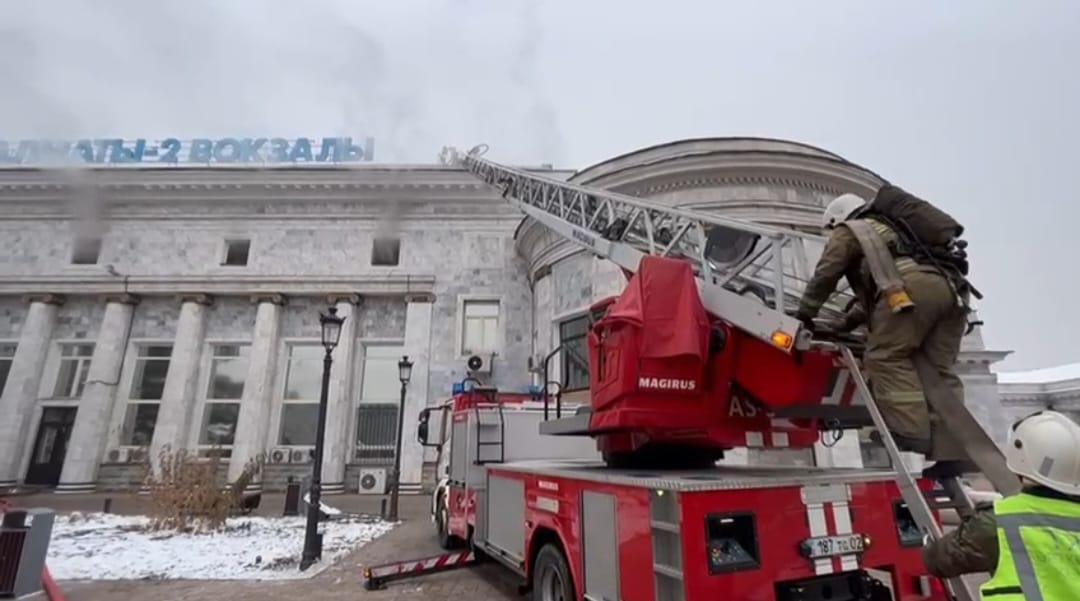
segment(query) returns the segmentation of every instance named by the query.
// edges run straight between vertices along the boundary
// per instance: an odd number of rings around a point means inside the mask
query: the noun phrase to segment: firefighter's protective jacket
[[[815,269],[813,276],[807,284],[802,296],[797,314],[801,318],[811,319],[815,317],[834,290],[841,277],[847,276],[853,290],[859,297],[859,303],[864,307],[868,306],[865,285],[866,280],[860,272],[862,249],[854,234],[847,228],[839,227],[833,229]],[[868,272],[864,275],[868,278]]]
[[[843,224],[833,229],[813,274],[803,293],[797,315],[801,319],[813,319],[835,289],[840,277],[846,277],[861,306],[862,314],[858,311],[849,314],[848,319],[856,323],[868,313],[867,308],[874,306],[878,290],[867,251],[854,231]],[[894,269],[900,274],[916,271],[937,272],[933,267],[921,265],[911,258],[894,254],[890,257],[895,265],[883,266],[882,271]],[[892,253],[900,237],[888,226],[871,218],[859,220],[868,223]]]
[[[1046,601],[1060,601],[1080,599],[1080,501],[1044,487],[1038,486],[1025,489],[1022,493],[988,504],[980,505],[976,514],[963,522],[960,527],[924,547],[922,553],[927,570],[935,576],[950,578],[970,573],[989,572],[994,576],[980,588],[983,601],[1019,601],[1036,598]]]

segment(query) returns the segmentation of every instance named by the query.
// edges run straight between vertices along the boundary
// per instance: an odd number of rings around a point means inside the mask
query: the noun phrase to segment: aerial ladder
[[[903,499],[920,531],[935,539],[943,535],[933,511],[951,506],[963,514],[974,509],[957,477],[939,478],[940,492],[924,493],[907,467],[865,380],[850,340],[814,334],[792,315],[812,270],[807,254],[810,249],[823,247],[825,240],[820,235],[697,211],[679,209],[631,196],[578,185],[502,165],[484,158],[488,146],[480,145],[465,153],[447,148],[450,160],[497,190],[515,207],[563,238],[633,274],[645,256],[678,258],[691,264],[704,308],[744,333],[785,353],[818,350],[834,352],[854,384],[866,422],[877,430],[892,466]],[[1007,470],[1003,454],[965,407],[927,366],[916,360],[930,406],[964,448],[968,456],[1001,495],[1011,495],[1019,490],[1019,480]],[[842,286],[821,311],[827,317],[840,318],[854,296]],[[961,601],[976,601],[979,596],[964,580],[958,579],[948,582],[954,597]],[[805,410],[814,414],[830,408],[818,405]]]

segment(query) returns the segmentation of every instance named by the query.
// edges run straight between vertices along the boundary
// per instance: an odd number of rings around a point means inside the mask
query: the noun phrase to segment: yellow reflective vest
[[[1021,493],[1014,496],[996,501],[994,507],[999,549],[999,560],[992,578],[983,585],[980,591],[983,601],[1080,601],[1080,502],[1069,499]]]

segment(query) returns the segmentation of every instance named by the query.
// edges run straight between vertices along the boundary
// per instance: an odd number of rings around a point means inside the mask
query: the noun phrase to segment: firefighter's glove
[[[802,312],[797,312],[795,318],[801,322],[804,328],[806,328],[808,332],[814,333],[817,329],[817,327],[812,316]]]

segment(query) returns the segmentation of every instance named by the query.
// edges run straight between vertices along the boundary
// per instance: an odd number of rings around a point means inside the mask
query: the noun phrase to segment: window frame
[[[394,236],[381,236],[376,233],[372,235],[369,257],[369,266],[377,268],[393,268],[400,267],[401,263],[402,238],[400,235]],[[395,246],[393,249],[393,258],[395,260],[391,263],[376,263],[376,250],[380,242],[394,242]]]
[[[559,375],[558,380],[561,392],[567,392],[584,390],[589,388],[591,375],[590,371],[587,341],[589,332],[594,321],[592,315],[586,311],[575,316],[562,319],[556,323],[557,336],[560,349],[559,358]],[[571,387],[569,381],[569,365],[570,355],[564,346],[563,330],[564,326],[583,320],[587,323],[583,335],[570,338],[576,340],[581,340],[583,344],[585,365],[585,380],[582,386]]]
[[[13,365],[15,356],[18,351],[18,339],[12,339],[0,338],[0,346],[13,345],[14,350],[10,358],[2,356],[0,356],[0,361],[9,361]],[[0,394],[2,394],[4,388],[7,380],[10,376],[10,371],[11,367],[9,364],[8,372],[0,383]]]
[[[104,253],[105,234],[92,236],[72,234],[70,238],[67,267],[79,269],[99,267],[102,265],[102,257]],[[75,262],[80,240],[97,240],[97,245],[96,254],[93,262]]]
[[[354,349],[354,362],[353,371],[355,375],[350,403],[349,420],[346,443],[349,450],[347,463],[355,463],[369,465],[380,465],[384,463],[388,464],[393,462],[392,453],[389,459],[384,460],[377,457],[369,458],[361,457],[363,450],[370,449],[382,450],[380,446],[360,446],[357,441],[360,415],[362,405],[381,405],[400,404],[400,398],[394,403],[369,402],[363,400],[364,385],[364,369],[369,347],[377,346],[399,348],[402,355],[407,354],[404,338],[359,338]]]
[[[277,381],[274,399],[274,406],[273,417],[266,446],[269,451],[274,448],[297,449],[314,449],[314,443],[307,445],[285,444],[281,443],[281,438],[284,414],[286,405],[297,404],[318,405],[319,399],[310,400],[286,399],[287,386],[291,348],[297,346],[310,346],[323,350],[321,339],[309,337],[291,337],[282,339],[279,345],[276,377]]]
[[[595,320],[600,313],[592,311],[591,306],[595,303],[591,302],[588,305],[558,314],[551,318],[551,351],[562,344],[562,324],[585,317]],[[560,359],[552,362],[552,371],[548,374],[549,380],[559,382],[561,386],[564,381],[564,374],[562,354],[560,351]],[[588,388],[588,383],[584,388],[572,389],[560,389],[565,392],[584,390]],[[588,360],[587,354],[584,359]]]
[[[222,268],[231,269],[237,269],[250,267],[253,254],[254,241],[252,237],[248,236],[241,236],[225,236],[222,240],[220,247],[218,266]],[[232,243],[238,242],[247,242],[247,249],[244,264],[231,264],[227,262],[230,248]]]
[[[93,353],[96,348],[96,341],[84,340],[63,340],[55,342],[55,360],[48,366],[52,379],[46,383],[47,389],[41,398],[59,401],[79,401],[85,391],[85,382],[82,391],[74,396],[57,396],[56,391],[59,381],[63,364],[66,359],[63,352],[65,346],[87,345],[91,347],[91,355],[84,357],[79,356],[75,357],[80,364],[84,362],[88,381],[88,374],[92,363]]]
[[[171,338],[141,338],[129,341],[116,396],[117,401],[114,405],[113,427],[108,439],[116,442],[115,448],[122,449],[133,449],[146,448],[141,445],[126,444],[124,438],[124,427],[127,414],[130,406],[136,404],[153,404],[158,406],[159,412],[155,422],[155,432],[160,413],[161,400],[141,399],[132,399],[131,394],[142,347],[159,346],[170,346],[169,365],[166,371],[166,379],[169,370],[173,367],[172,354],[175,350],[175,340]]]
[[[214,360],[216,356],[214,352],[215,347],[224,346],[245,346],[249,347],[248,364],[248,372],[244,380],[244,389],[246,393],[250,378],[250,349],[253,343],[251,340],[232,339],[209,339],[204,341],[200,365],[199,392],[197,397],[195,417],[188,432],[189,448],[195,449],[200,457],[208,454],[211,449],[218,448],[226,452],[222,459],[230,457],[232,449],[235,445],[235,430],[234,432],[234,445],[205,445],[201,443],[204,423],[209,405],[216,404],[236,404],[242,411],[243,394],[239,400],[209,398],[210,386],[213,376]]]
[[[458,360],[464,360],[471,356],[476,355],[486,358],[493,353],[497,356],[502,354],[505,347],[506,315],[506,304],[502,295],[488,294],[469,294],[457,296],[457,309],[455,313],[455,355]],[[494,348],[478,351],[470,349],[470,353],[465,353],[466,321],[466,308],[468,304],[473,302],[488,303],[497,303],[498,309]]]

